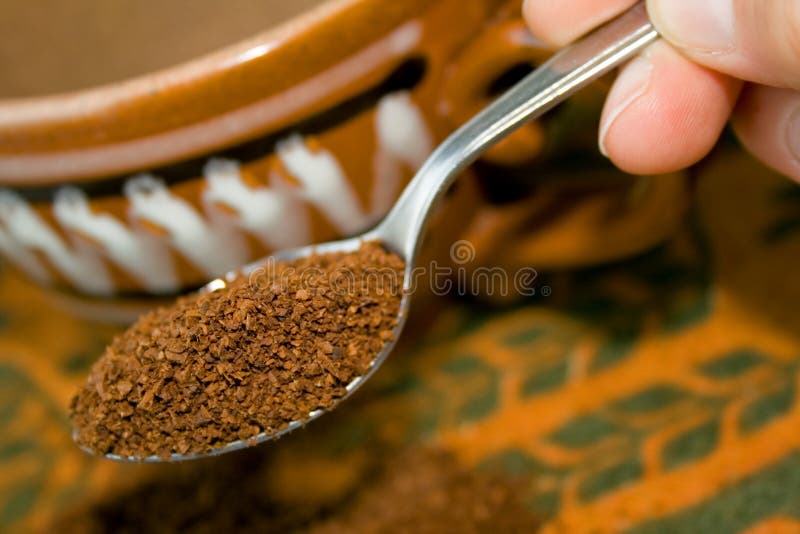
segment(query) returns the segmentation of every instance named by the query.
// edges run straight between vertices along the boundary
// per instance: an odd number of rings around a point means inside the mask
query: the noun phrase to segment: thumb
[[[708,67],[741,79],[762,84],[786,88],[800,89],[800,0],[647,0],[648,11],[654,24],[662,36],[691,59]]]

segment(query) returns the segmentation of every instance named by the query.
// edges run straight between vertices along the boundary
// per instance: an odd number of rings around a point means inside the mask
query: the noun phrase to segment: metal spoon
[[[271,257],[278,260],[291,260],[317,253],[350,252],[357,250],[365,241],[378,241],[405,260],[405,290],[409,289],[414,262],[433,207],[461,171],[480,156],[483,152],[527,121],[540,116],[590,83],[626,61],[658,38],[658,34],[649,21],[643,1],[639,3],[625,13],[567,48],[563,49],[462,126],[442,143],[419,170],[389,213],[375,228],[358,237],[279,252]],[[155,462],[189,460],[226,453],[272,439],[298,428],[323,414],[325,410],[319,409],[273,433],[263,433],[245,441],[238,440],[204,454],[174,454],[166,458],[151,456],[138,458],[107,454],[106,458],[119,461]],[[346,398],[362,385],[381,365],[396,344],[392,340],[377,354],[368,372],[348,383]],[[225,287],[228,281],[243,275],[247,276],[265,264],[268,259],[261,259],[208,284],[200,291],[212,291]],[[397,325],[394,331],[394,340],[398,339],[405,322],[410,301],[410,291],[405,291],[401,303]]]

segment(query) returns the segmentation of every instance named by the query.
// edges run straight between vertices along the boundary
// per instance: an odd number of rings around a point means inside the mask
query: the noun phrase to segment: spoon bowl
[[[318,409],[274,432],[264,432],[245,440],[236,440],[204,453],[138,457],[105,454],[106,458],[119,461],[146,462],[182,461],[220,455],[277,438],[308,423],[335,407],[365,383],[380,366],[395,346],[405,324],[410,304],[414,264],[432,209],[447,190],[459,173],[490,147],[527,121],[540,116],[582,88],[632,57],[659,37],[650,23],[643,2],[639,2],[627,12],[570,46],[559,52],[479,113],[446,139],[421,167],[388,214],[376,227],[357,237],[282,251],[238,269],[208,283],[199,291],[208,292],[222,289],[235,279],[251,275],[270,261],[290,261],[316,254],[357,251],[365,242],[378,242],[389,251],[397,254],[405,263],[403,292],[393,336],[375,356],[365,373],[352,380],[346,387],[346,393],[327,409]]]

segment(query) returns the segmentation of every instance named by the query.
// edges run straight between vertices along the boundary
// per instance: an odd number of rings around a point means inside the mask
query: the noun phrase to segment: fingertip
[[[553,24],[552,19],[561,17],[558,12],[553,12],[553,4],[547,0],[524,0],[522,8],[523,17],[528,28],[534,36],[545,44],[554,47],[562,47],[568,44],[572,39],[568,32],[563,32],[558,24]]]
[[[522,9],[523,15],[528,27],[535,37],[544,43],[556,47],[563,47],[594,28],[616,16],[634,4],[637,0],[524,0]]]
[[[777,87],[800,89],[800,2],[793,0],[647,0],[647,8],[652,22],[664,40],[668,41],[693,60],[715,70],[746,81]]]
[[[734,130],[742,143],[752,154],[771,167],[796,181],[800,182],[800,94],[794,91],[758,85],[748,85],[743,92],[733,115]]]
[[[665,43],[656,43],[644,55],[625,67],[621,72],[610,93],[601,119],[600,136],[601,149],[620,169],[633,174],[658,174],[676,171],[696,163],[709,152],[716,142],[734,105],[740,86],[739,82],[690,62]],[[646,68],[635,62],[648,62],[650,71],[644,86],[640,83]],[[629,89],[637,86],[637,76],[639,80],[638,90]]]
[[[636,101],[643,97],[649,89],[653,73],[653,64],[651,58],[650,48],[643,53],[622,67],[608,95],[601,117],[598,142],[601,153],[607,157],[611,157],[608,147],[609,134],[620,119],[623,119],[626,113]]]

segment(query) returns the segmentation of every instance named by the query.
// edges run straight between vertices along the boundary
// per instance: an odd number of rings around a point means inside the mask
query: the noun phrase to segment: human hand
[[[712,149],[729,117],[740,140],[753,154],[778,171],[800,182],[800,4],[799,0],[647,0],[647,8],[653,23],[664,38],[622,68],[607,98],[600,122],[599,142],[601,151],[623,170],[637,174],[651,174],[671,172],[694,164]],[[635,4],[635,0],[525,0],[523,12],[531,31],[545,43],[561,47]]]

